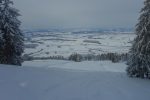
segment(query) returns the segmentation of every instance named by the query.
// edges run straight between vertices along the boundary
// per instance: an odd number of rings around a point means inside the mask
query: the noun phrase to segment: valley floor
[[[126,74],[125,71],[126,67],[125,63],[112,63],[108,61],[100,61],[102,62],[94,61],[77,62],[63,61],[48,60],[46,61],[35,61],[25,62],[23,63],[23,67],[12,66],[6,65],[0,65],[0,100],[149,100],[150,96],[149,94],[150,92],[150,80],[133,78],[129,78]]]

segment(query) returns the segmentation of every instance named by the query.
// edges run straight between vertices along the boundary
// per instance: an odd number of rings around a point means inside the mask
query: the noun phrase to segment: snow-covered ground
[[[131,78],[127,77],[126,73],[125,72],[126,67],[125,63],[112,63],[108,61],[104,61],[100,62],[96,61],[74,62],[66,61],[44,60],[46,61],[36,61],[24,62],[22,67],[13,66],[5,65],[0,65],[0,100],[149,100],[150,96],[149,94],[150,92],[150,80]]]
[[[130,33],[95,33],[81,34],[83,33],[78,34],[74,34],[69,32],[67,33],[52,33],[46,32],[48,33],[37,32],[39,33],[32,33],[35,35],[29,37],[25,44],[26,44],[25,54],[30,54],[30,56],[39,57],[45,57],[61,55],[62,56],[67,57],[74,53],[85,54],[92,54],[94,55],[104,53],[126,53],[128,52],[131,45],[131,41],[134,39],[135,35],[136,34]]]

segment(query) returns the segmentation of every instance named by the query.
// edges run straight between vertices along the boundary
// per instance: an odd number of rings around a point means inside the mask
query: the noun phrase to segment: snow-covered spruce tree
[[[22,59],[22,54],[24,49],[23,42],[24,40],[23,35],[20,29],[19,29],[21,22],[16,18],[21,15],[19,14],[17,9],[16,9],[11,6],[13,3],[12,1],[8,0],[0,0],[0,63],[3,64],[22,65],[21,64],[23,60]]]
[[[136,26],[136,34],[137,36],[133,42],[133,43],[132,47],[130,51],[130,55],[128,63],[127,74],[132,77],[133,77],[150,78],[150,0],[146,0],[144,3],[144,8],[142,8],[141,13],[141,15],[139,19],[139,23]]]

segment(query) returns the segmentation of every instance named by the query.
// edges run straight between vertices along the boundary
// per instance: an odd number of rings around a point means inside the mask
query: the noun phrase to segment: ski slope
[[[150,92],[150,80],[142,79],[130,78],[126,76],[125,70],[126,66],[125,63],[112,63],[108,61],[100,62],[96,62],[92,61],[90,62],[84,61],[86,62],[81,62],[75,63],[77,62],[62,61],[48,60],[46,61],[36,61],[24,62],[23,66],[21,67],[6,65],[0,65],[0,100],[149,100],[150,96],[149,94]]]

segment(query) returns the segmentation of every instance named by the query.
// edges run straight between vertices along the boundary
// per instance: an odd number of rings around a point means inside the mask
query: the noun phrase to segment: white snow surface
[[[22,67],[7,65],[0,65],[0,100],[149,100],[150,96],[149,94],[150,92],[150,80],[133,78],[129,78],[126,74],[125,71],[126,67],[125,63],[112,63],[109,61],[100,61],[102,62],[94,61],[77,62],[64,61],[50,60],[47,60],[43,61],[36,61],[24,62]]]

